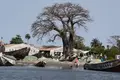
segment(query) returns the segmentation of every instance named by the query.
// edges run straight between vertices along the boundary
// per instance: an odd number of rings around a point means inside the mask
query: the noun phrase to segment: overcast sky
[[[0,37],[3,37],[3,39],[5,43],[9,43],[9,42],[13,36],[14,37],[16,34],[20,34],[25,41],[24,36],[27,32],[31,34],[30,28],[31,30],[31,24],[36,20],[36,16],[40,13],[42,12],[42,10],[44,7],[53,5],[54,3],[58,3],[71,2],[76,4],[80,4],[83,7],[89,10],[90,11],[90,15],[94,21],[92,23],[88,23],[87,26],[88,26],[88,30],[86,33],[82,28],[78,31],[77,31],[79,35],[83,36],[85,39],[85,44],[88,46],[93,38],[98,38],[104,45],[108,44],[107,41],[108,43],[107,39],[112,35],[119,35],[120,33],[120,9],[119,9],[120,7],[119,2],[120,4],[120,0],[0,0]],[[48,45],[52,44],[55,45],[62,45],[61,40],[58,40],[54,43],[49,43],[49,44],[44,41],[40,42],[35,41],[37,40],[36,38],[32,38],[30,41],[31,44],[40,45]]]

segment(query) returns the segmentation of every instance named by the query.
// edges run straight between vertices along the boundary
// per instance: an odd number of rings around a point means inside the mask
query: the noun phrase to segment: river
[[[80,69],[68,70],[64,69],[66,70],[62,70],[55,68],[57,69],[53,68],[55,69],[51,68],[43,68],[28,66],[30,67],[0,67],[0,80],[120,80],[120,73],[105,72],[97,71],[93,71],[83,70],[82,68]]]

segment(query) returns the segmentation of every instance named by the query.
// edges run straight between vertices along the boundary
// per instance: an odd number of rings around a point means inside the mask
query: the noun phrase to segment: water
[[[32,67],[0,67],[0,80],[120,80],[120,73],[104,72],[93,71],[89,71],[81,69],[67,70],[61,70],[56,68],[56,69],[51,68],[50,70],[50,68],[46,68]]]

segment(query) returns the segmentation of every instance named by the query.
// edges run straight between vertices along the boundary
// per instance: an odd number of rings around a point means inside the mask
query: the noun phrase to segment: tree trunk
[[[70,58],[71,58],[73,54],[74,42],[74,37],[72,33],[70,33],[69,40],[69,54]]]
[[[65,60],[68,56],[69,53],[68,50],[69,52],[68,48],[69,44],[68,46],[68,42],[66,38],[64,38],[62,39],[63,43],[63,55],[65,56]]]
[[[27,44],[29,44],[29,39],[27,39]]]
[[[73,53],[73,51],[74,39],[72,34],[71,33],[69,37],[64,37],[62,38],[63,46],[63,55],[65,56],[65,60],[67,57],[71,58]]]

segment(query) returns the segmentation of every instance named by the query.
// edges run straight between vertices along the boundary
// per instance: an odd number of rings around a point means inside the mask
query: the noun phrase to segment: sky
[[[25,42],[26,41],[24,37],[25,37],[25,34],[30,33],[32,36],[31,29],[31,24],[35,21],[38,14],[42,12],[44,7],[53,5],[55,3],[61,3],[70,2],[72,3],[81,5],[84,8],[89,10],[91,18],[93,19],[93,22],[89,23],[87,23],[88,30],[87,32],[82,28],[80,28],[77,32],[79,35],[84,37],[85,39],[85,44],[89,46],[91,41],[93,38],[97,38],[105,45],[109,44],[108,43],[108,39],[113,35],[119,35],[120,33],[120,8],[119,10],[120,4],[119,6],[120,0],[0,0],[0,37],[3,37],[3,41],[8,44],[12,37],[15,37],[17,33],[18,34],[21,35],[21,36]],[[62,45],[62,44],[61,40],[57,40],[56,42],[52,43],[47,43],[46,40],[42,41],[37,41],[37,38],[31,38],[30,41],[31,44],[34,44],[38,46],[47,45]]]

